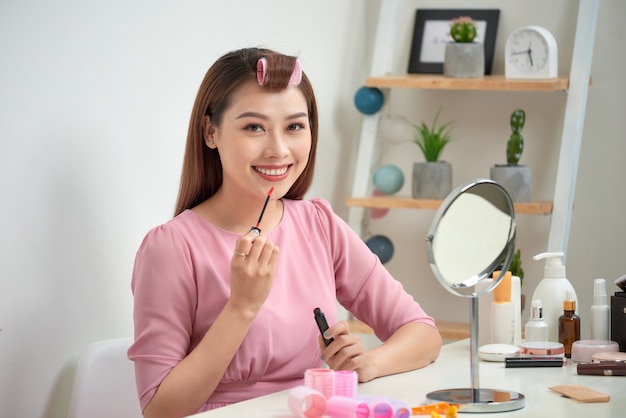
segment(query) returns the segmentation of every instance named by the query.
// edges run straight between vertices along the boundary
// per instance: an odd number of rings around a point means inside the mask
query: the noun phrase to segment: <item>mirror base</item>
[[[452,404],[459,404],[458,412],[469,413],[481,413],[504,412],[522,409],[525,405],[525,398],[523,394],[516,392],[504,390],[486,389],[477,389],[465,388],[463,389],[448,389],[431,392],[426,395],[427,399],[438,402],[444,402]]]

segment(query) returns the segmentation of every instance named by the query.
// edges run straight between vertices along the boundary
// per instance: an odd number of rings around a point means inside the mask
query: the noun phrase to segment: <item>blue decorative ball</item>
[[[377,112],[382,108],[384,101],[384,97],[382,92],[380,89],[363,86],[357,90],[354,100],[355,105],[358,110],[362,113],[367,115],[371,115]]]
[[[383,165],[375,171],[373,178],[373,182],[378,190],[384,194],[393,194],[399,191],[402,187],[404,183],[404,176],[402,171],[395,165]]]
[[[381,235],[376,235],[369,238],[366,242],[366,244],[371,251],[378,256],[382,264],[387,263],[393,256],[394,252],[394,248],[393,244],[390,239],[385,236]]]

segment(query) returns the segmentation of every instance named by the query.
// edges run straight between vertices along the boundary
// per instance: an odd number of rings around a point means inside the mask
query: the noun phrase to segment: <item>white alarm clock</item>
[[[545,28],[538,26],[524,26],[512,32],[507,39],[505,46],[505,78],[541,79],[554,78],[558,76],[558,63],[557,44],[553,35]]]

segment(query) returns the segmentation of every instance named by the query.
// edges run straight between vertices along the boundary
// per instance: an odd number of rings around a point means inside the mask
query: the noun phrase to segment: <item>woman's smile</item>
[[[253,168],[263,179],[271,181],[281,181],[287,177],[292,166],[290,163],[289,165],[275,166],[253,166]]]

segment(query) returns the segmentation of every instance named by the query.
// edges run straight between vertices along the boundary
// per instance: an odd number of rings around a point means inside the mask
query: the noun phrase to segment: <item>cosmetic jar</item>
[[[592,361],[592,356],[597,353],[606,352],[618,352],[619,348],[616,342],[608,340],[577,340],[572,345],[572,351],[571,360],[577,362],[583,362],[587,363]]]
[[[565,353],[564,346],[562,343],[546,341],[542,342],[525,342],[521,344],[520,349],[520,354],[524,355],[535,356],[547,356],[564,357]]]

